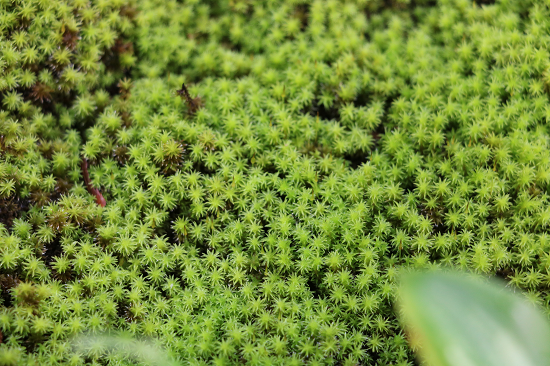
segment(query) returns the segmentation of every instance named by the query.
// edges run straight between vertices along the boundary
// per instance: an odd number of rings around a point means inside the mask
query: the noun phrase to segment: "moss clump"
[[[140,57],[117,63],[117,72],[99,66],[101,84],[93,94],[77,88],[70,105],[61,103],[50,114],[31,103],[40,126],[57,126],[50,138],[42,129],[30,130],[20,112],[4,108],[6,130],[27,131],[27,156],[10,152],[0,171],[5,199],[35,197],[22,217],[5,220],[0,268],[5,286],[46,286],[50,293],[30,314],[26,302],[5,295],[0,325],[5,341],[2,358],[32,364],[122,362],[123,356],[90,355],[82,362],[67,345],[67,338],[86,329],[94,332],[118,330],[157,338],[176,359],[197,364],[412,364],[414,359],[393,311],[396,276],[400,267],[432,268],[450,266],[505,278],[548,312],[548,252],[550,248],[548,194],[550,156],[547,121],[549,113],[548,5],[537,2],[509,0],[480,6],[470,1],[364,2],[215,2],[139,0],[133,30],[113,25],[113,29],[129,36]],[[96,205],[80,178],[80,154],[88,159],[91,185],[100,190],[107,203],[106,208]],[[113,2],[108,8],[116,15],[93,18],[122,24],[129,5]],[[203,104],[194,110],[176,94],[183,84]],[[51,198],[64,172],[71,172],[71,188]],[[23,172],[37,175],[38,188],[17,177]],[[4,101],[17,89],[7,87]],[[127,76],[121,69],[133,65]]]
[[[135,62],[131,43],[127,38],[133,27],[132,3],[127,1],[107,2],[71,1],[26,1],[3,1],[0,5],[2,16],[0,23],[2,60],[0,64],[0,88],[2,109],[0,113],[0,152],[2,156],[2,166],[0,170],[0,194],[3,205],[0,218],[5,225],[10,226],[21,210],[27,210],[31,205],[42,206],[69,192],[75,183],[80,182],[80,147],[86,128],[113,103],[110,95],[116,91],[116,84]]]

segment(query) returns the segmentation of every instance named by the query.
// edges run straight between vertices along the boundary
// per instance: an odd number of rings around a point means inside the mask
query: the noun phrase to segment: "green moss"
[[[395,280],[401,266],[425,268],[448,266],[505,278],[548,312],[549,191],[548,70],[548,4],[514,0],[479,6],[470,1],[408,2],[214,2],[142,0],[82,2],[2,2],[2,70],[0,194],[1,205],[0,274],[2,296],[0,364],[123,364],[132,360],[97,352],[80,359],[67,343],[70,336],[85,330],[97,333],[117,330],[155,338],[175,360],[197,364],[412,364],[414,359],[394,312]],[[82,179],[81,156],[88,158],[89,184]],[[103,208],[94,202],[97,188],[108,204]],[[177,96],[185,82],[190,98]],[[188,101],[200,97],[200,108]]]

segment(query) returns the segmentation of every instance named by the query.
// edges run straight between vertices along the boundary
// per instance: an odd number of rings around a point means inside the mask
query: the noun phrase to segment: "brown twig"
[[[182,87],[180,90],[176,90],[176,94],[182,98],[185,101],[188,108],[189,114],[192,115],[196,113],[196,111],[202,107],[203,103],[202,99],[199,97],[192,98],[185,84],[186,83],[182,83]]]
[[[87,159],[83,157],[82,159],[81,166],[83,173],[84,182],[89,193],[95,196],[96,198],[96,203],[101,206],[104,207],[106,206],[106,201],[99,190],[99,189],[92,187],[91,182],[88,171],[88,164]]]

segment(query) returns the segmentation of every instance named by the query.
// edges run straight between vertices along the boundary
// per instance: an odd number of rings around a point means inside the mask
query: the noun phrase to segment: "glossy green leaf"
[[[550,327],[546,318],[533,306],[528,303],[518,295],[512,293],[497,281],[484,281],[467,276],[454,273],[414,273],[403,275],[400,287],[400,308],[413,345],[418,345],[421,354],[431,366],[504,366],[508,365],[537,366],[550,365]]]

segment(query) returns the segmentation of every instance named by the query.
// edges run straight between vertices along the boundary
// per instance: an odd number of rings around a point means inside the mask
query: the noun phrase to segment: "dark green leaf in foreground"
[[[550,328],[546,319],[532,306],[519,297],[507,291],[495,281],[486,283],[468,277],[450,273],[414,273],[403,276],[400,291],[400,305],[412,341],[420,345],[421,353],[431,366],[461,365],[459,366],[488,365],[550,365]]]

